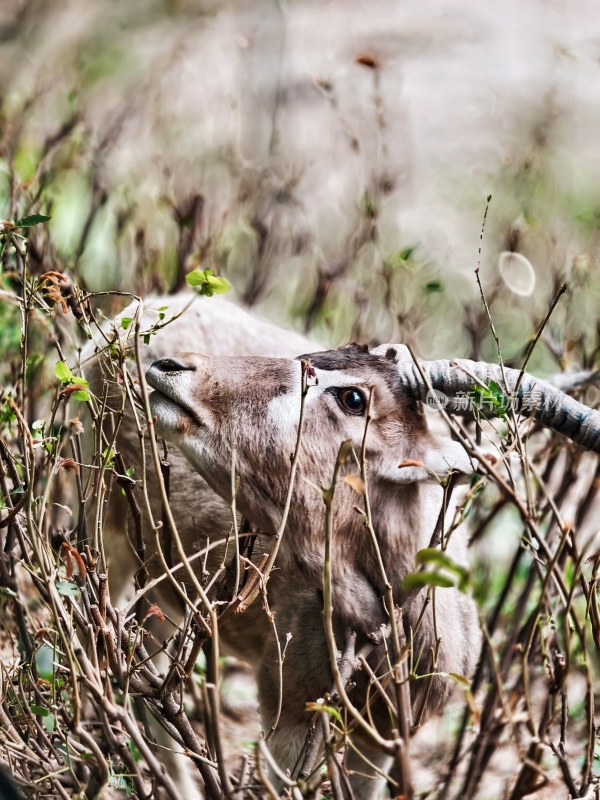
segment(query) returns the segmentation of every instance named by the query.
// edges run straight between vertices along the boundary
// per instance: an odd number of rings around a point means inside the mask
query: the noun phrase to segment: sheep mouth
[[[203,427],[203,424],[194,411],[171,394],[166,392],[162,389],[154,388],[149,397],[151,414],[157,418],[158,426],[167,430],[174,428],[180,430],[190,423],[198,427]]]

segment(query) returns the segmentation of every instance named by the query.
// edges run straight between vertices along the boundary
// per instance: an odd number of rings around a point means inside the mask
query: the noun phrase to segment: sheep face
[[[425,482],[436,485],[436,477],[454,467],[469,472],[469,464],[457,443],[438,438],[430,432],[421,404],[398,388],[394,358],[371,354],[360,348],[352,346],[292,360],[283,359],[211,357],[188,353],[153,363],[146,378],[155,391],[151,396],[152,413],[157,417],[158,433],[179,446],[188,459],[221,497],[229,498],[233,463],[239,478],[238,508],[265,531],[273,532],[278,527],[288,487],[291,458],[297,443],[300,414],[303,406],[303,421],[299,455],[300,477],[296,484],[291,515],[293,527],[310,535],[313,525],[322,530],[320,515],[323,505],[316,487],[329,485],[341,444],[349,439],[359,455],[364,441],[369,470],[369,484],[375,496],[385,494],[377,508],[389,510],[394,488]],[[338,516],[351,512],[356,500],[347,484],[340,484]],[[357,470],[357,465],[348,464],[343,470]],[[414,497],[401,496],[414,506]]]

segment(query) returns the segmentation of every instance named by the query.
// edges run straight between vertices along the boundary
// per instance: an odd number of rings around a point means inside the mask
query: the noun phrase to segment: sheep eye
[[[344,410],[355,415],[362,415],[366,409],[366,402],[364,394],[356,388],[352,387],[338,390],[337,395],[337,399]]]

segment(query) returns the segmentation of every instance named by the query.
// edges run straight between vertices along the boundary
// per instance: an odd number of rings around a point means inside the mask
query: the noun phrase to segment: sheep
[[[209,301],[191,318],[185,315],[158,333],[144,355],[151,408],[159,436],[178,447],[170,452],[170,502],[183,549],[188,556],[227,536],[231,528],[232,466],[239,482],[234,495],[238,510],[258,531],[253,560],[262,566],[275,541],[278,555],[265,587],[269,615],[258,599],[242,614],[230,614],[218,634],[224,649],[248,661],[256,672],[263,729],[269,733],[270,755],[279,773],[306,779],[310,767],[304,750],[311,724],[305,704],[346,689],[336,681],[338,650],[365,651],[370,670],[378,671],[390,646],[388,631],[401,621],[396,635],[410,645],[411,673],[431,677],[411,681],[409,705],[395,721],[385,700],[372,701],[367,672],[356,672],[350,698],[354,708],[368,706],[379,740],[357,725],[345,760],[355,798],[380,798],[394,758],[385,743],[406,738],[411,718],[420,723],[443,706],[453,685],[451,675],[471,676],[478,653],[479,627],[472,599],[455,588],[438,589],[429,605],[422,592],[404,589],[404,578],[415,570],[416,553],[430,545],[441,511],[444,477],[450,473],[469,475],[475,467],[459,443],[431,431],[422,403],[442,391],[451,411],[461,410],[457,399],[475,382],[494,380],[514,391],[520,411],[595,451],[600,451],[599,415],[525,374],[471,362],[433,362],[416,365],[401,344],[381,347],[369,352],[355,345],[328,351],[317,351],[298,336],[268,329],[228,303]],[[116,441],[127,463],[139,463],[130,421],[126,418]],[[127,573],[114,536],[105,542],[107,558],[117,560],[121,577]],[[465,558],[460,530],[454,533],[447,552],[459,563]],[[222,549],[214,547],[206,554],[205,571],[211,575],[223,558]],[[361,465],[368,480],[368,495],[356,494],[361,484],[351,478]],[[146,565],[152,574],[160,574],[162,556],[154,550]],[[167,565],[177,560],[177,548],[168,542]],[[198,581],[184,577],[187,593],[200,588]],[[125,511],[112,507],[113,531]],[[151,490],[155,515],[161,516],[157,491]],[[324,579],[324,562],[330,566],[330,585]],[[402,614],[389,610],[389,595]],[[199,474],[191,481],[188,463]],[[293,491],[289,492],[291,471],[295,471]],[[330,616],[324,596],[330,589]],[[98,374],[89,382],[98,387]]]

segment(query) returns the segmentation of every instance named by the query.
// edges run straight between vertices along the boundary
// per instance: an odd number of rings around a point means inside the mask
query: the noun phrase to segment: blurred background
[[[408,5],[378,0],[294,1],[114,0],[4,0],[0,6],[0,215],[11,220],[34,209],[52,215],[49,227],[36,231],[32,244],[41,269],[66,269],[89,290],[123,289],[142,293],[175,291],[183,286],[186,270],[208,265],[229,278],[240,301],[336,345],[349,339],[411,342],[422,356],[466,355],[496,358],[474,273],[480,259],[482,281],[507,360],[517,361],[564,280],[569,285],[532,359],[531,369],[544,373],[595,359],[600,290],[597,254],[600,219],[600,152],[597,129],[600,92],[600,10],[594,0],[508,0],[501,4],[433,0]],[[482,241],[480,237],[487,195],[492,196]]]

